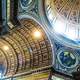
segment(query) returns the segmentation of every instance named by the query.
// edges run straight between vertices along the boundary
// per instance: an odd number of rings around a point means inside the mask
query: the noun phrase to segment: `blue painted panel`
[[[27,7],[30,3],[31,5],[32,0],[21,0],[21,3],[23,7]]]

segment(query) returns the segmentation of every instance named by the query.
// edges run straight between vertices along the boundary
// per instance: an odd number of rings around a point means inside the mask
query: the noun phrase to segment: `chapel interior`
[[[80,80],[80,0],[0,0],[0,80]]]

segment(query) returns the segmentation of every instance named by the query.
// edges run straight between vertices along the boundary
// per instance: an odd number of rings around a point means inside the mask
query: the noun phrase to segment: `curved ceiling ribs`
[[[52,33],[55,37],[54,38],[65,45],[72,47],[78,48],[80,44],[79,45],[80,39],[80,26],[79,28],[80,24],[80,15],[79,17],[80,13],[80,8],[79,10],[80,6],[80,1],[78,0],[50,0],[52,1],[47,0],[47,1],[45,0],[44,3],[45,10],[48,21],[49,24],[50,22],[50,26],[47,27],[49,28],[52,36]]]
[[[0,66],[3,66],[1,67],[5,69],[4,70],[3,72],[1,68],[0,68],[0,72],[2,72],[3,76],[5,75],[6,77],[15,75],[16,74],[24,73],[25,72],[36,69],[48,66],[52,65],[51,64],[51,58],[52,60],[51,54],[52,52],[50,43],[47,36],[41,27],[41,26],[38,25],[38,24],[31,20],[24,20],[26,19],[20,21],[23,27],[19,28],[15,29],[17,30],[14,29],[8,34],[4,36],[1,38],[0,39],[0,57],[2,56],[2,58],[0,58]],[[33,34],[35,31],[39,31],[41,33],[41,37],[38,39],[37,40],[34,36],[33,38]]]
[[[3,28],[7,31],[8,26],[9,28],[10,32],[6,35],[1,36],[0,41],[0,72],[2,77],[3,75],[3,78],[8,78],[18,76],[29,73],[31,71],[43,70],[44,69],[49,68],[52,66],[55,70],[65,74],[68,75],[72,76],[72,72],[75,72],[79,66],[80,61],[79,57],[79,53],[80,51],[76,50],[76,48],[80,48],[80,26],[79,28],[80,22],[80,10],[78,10],[80,2],[79,0],[43,0],[9,0],[9,6],[7,5],[8,3],[7,0],[4,0],[7,2],[6,6],[7,6],[7,9],[3,10],[0,9],[2,12],[1,14],[0,12],[0,20],[3,22],[0,22],[0,23],[6,22],[6,27],[5,27],[1,27]],[[33,20],[40,21],[41,24],[44,25],[43,28]],[[53,53],[52,48],[55,44],[55,51],[54,49],[55,54]],[[52,45],[49,40],[47,35],[48,33],[50,38],[52,42]],[[10,13],[8,16],[8,12]],[[6,17],[4,16],[2,15],[6,15]],[[2,5],[0,5],[1,6],[0,8],[2,7]],[[47,33],[46,35],[45,30]],[[3,6],[3,7],[5,7],[5,5]],[[4,13],[5,11],[6,13],[6,14]],[[5,18],[6,20],[6,21],[4,20]],[[43,29],[44,27],[45,31]],[[52,63],[56,62],[55,63],[55,64]],[[2,3],[1,1],[0,4]],[[57,57],[55,58],[52,57]],[[39,1],[39,5],[38,3]],[[8,19],[9,17],[9,21]]]

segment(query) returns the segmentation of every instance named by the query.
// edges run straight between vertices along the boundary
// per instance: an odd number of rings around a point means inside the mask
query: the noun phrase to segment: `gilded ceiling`
[[[80,0],[8,0],[2,0],[3,3],[2,8],[6,8],[4,9],[2,9],[2,18],[3,23],[1,23],[2,29],[4,29],[7,31],[5,32],[4,30],[1,32],[5,35],[1,34],[0,41],[0,76],[3,78],[8,78],[21,76],[23,75],[46,71],[48,70],[50,73],[49,68],[53,67],[52,68],[55,70],[63,74],[70,76],[72,76],[72,72],[75,72],[79,70],[80,66],[80,42]],[[8,3],[6,4],[5,5],[5,1]]]
[[[2,74],[3,78],[9,77],[15,75],[24,74],[38,70],[40,70],[40,69],[51,65],[51,61],[52,59],[51,54],[52,56],[51,52],[52,53],[51,45],[47,36],[40,26],[35,22],[31,20],[27,20],[25,19],[20,21],[23,27],[21,29],[20,27],[15,30],[14,28],[12,31],[11,30],[9,34],[4,36],[1,38],[0,39],[0,73]]]

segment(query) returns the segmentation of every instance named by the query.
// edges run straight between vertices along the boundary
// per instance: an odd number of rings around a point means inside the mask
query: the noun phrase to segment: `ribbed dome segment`
[[[55,33],[63,38],[60,39],[67,38],[67,41],[64,40],[64,42],[70,41],[67,43],[69,44],[70,46],[72,42],[73,45],[79,45],[78,41],[79,43],[80,41],[80,0],[45,0],[45,9],[48,20],[50,22],[51,26],[51,29],[50,27],[48,28],[52,30],[50,31],[54,33]],[[70,45],[69,43],[70,42]]]
[[[80,22],[80,0],[52,0],[51,6],[55,8],[55,9],[58,13],[59,15],[65,18],[75,24],[79,24]]]

